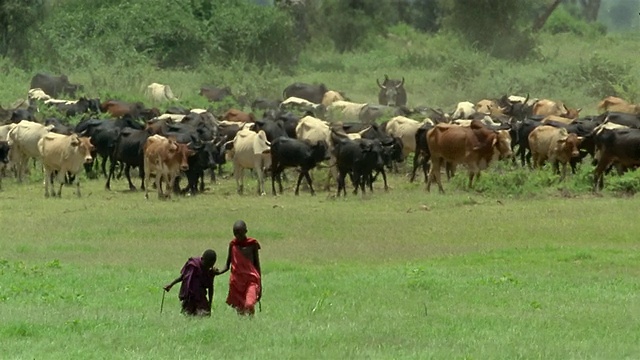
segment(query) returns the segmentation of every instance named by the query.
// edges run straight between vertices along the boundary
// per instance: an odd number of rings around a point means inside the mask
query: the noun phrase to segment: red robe
[[[231,259],[231,271],[227,304],[239,310],[252,310],[260,296],[261,288],[261,276],[251,260],[244,256],[238,246],[243,246],[255,245],[260,250],[260,246],[256,239],[252,238],[247,238],[243,243],[234,238],[230,243]]]

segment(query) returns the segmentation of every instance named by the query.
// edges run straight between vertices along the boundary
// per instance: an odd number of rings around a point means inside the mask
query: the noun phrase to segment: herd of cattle
[[[205,173],[209,169],[213,182],[227,160],[232,163],[238,192],[243,193],[243,169],[252,169],[258,181],[257,193],[265,194],[265,174],[270,174],[273,195],[283,191],[281,179],[286,168],[298,168],[299,174],[295,190],[297,196],[303,177],[311,193],[315,194],[310,171],[322,163],[328,170],[327,182],[333,178],[337,184],[337,195],[346,194],[346,178],[348,174],[356,194],[360,189],[364,193],[381,174],[387,190],[386,171],[413,153],[413,163],[410,180],[414,180],[417,169],[422,167],[428,191],[434,180],[442,193],[441,171],[453,177],[457,164],[464,164],[468,168],[470,189],[475,178],[495,160],[519,157],[522,166],[540,167],[548,161],[557,172],[562,165],[561,182],[566,176],[568,164],[575,174],[577,165],[589,154],[594,164],[594,190],[602,189],[604,175],[613,166],[621,173],[640,164],[640,107],[617,97],[606,97],[599,105],[600,115],[579,117],[580,111],[557,101],[510,95],[472,102],[461,102],[449,113],[429,107],[408,108],[404,79],[390,79],[386,74],[382,83],[376,80],[379,89],[378,104],[351,102],[341,92],[328,89],[324,84],[294,83],[284,89],[283,100],[255,99],[251,104],[251,113],[230,107],[217,115],[207,109],[189,109],[172,105],[162,114],[157,107],[146,107],[142,102],[130,103],[112,99],[104,101],[82,97],[74,101],[60,100],[56,97],[84,91],[81,85],[71,84],[66,76],[37,74],[32,78],[27,100],[8,110],[0,109],[0,188],[3,176],[14,175],[19,183],[31,168],[30,159],[40,160],[44,172],[45,196],[59,196],[65,183],[74,182],[80,196],[79,173],[84,169],[90,178],[97,177],[99,167],[109,190],[112,178],[124,172],[130,190],[136,190],[130,175],[130,168],[137,168],[147,197],[151,175],[155,175],[155,187],[161,199],[175,193],[196,193],[204,191]],[[167,85],[152,83],[144,93],[154,105],[179,101]],[[200,94],[215,103],[234,96],[228,87],[202,86]],[[55,109],[60,116],[36,120],[44,107]],[[68,118],[79,118],[79,123],[70,126]],[[59,190],[48,191],[56,180]],[[186,189],[179,184],[182,177],[186,178]]]

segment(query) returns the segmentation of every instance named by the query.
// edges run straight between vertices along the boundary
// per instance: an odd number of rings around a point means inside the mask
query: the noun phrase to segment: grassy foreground
[[[71,188],[63,189],[63,199],[44,199],[41,182],[19,185],[7,178],[0,193],[2,228],[0,247],[0,335],[3,359],[201,359],[210,358],[239,359],[499,359],[530,358],[555,359],[632,359],[640,357],[639,292],[640,261],[636,199],[583,196],[568,199],[553,196],[523,200],[483,196],[451,189],[446,195],[425,193],[421,184],[397,185],[407,180],[392,177],[393,190],[388,193],[378,191],[372,196],[335,199],[325,194],[293,196],[291,192],[279,197],[237,196],[232,181],[225,181],[202,196],[160,202],[154,197],[144,202],[143,194],[103,190],[103,180],[83,183],[84,198],[76,199]],[[212,319],[191,319],[180,316],[176,287],[165,299],[164,312],[160,315],[161,287],[176,276],[185,260],[211,246],[224,261],[232,223],[241,217],[248,222],[249,234],[261,241],[265,288],[262,309],[253,320],[239,318],[225,303],[229,275],[218,277]],[[124,188],[124,182],[117,181],[113,188]]]

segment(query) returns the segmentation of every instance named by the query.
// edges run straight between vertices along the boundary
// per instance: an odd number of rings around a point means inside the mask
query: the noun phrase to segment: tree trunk
[[[580,0],[583,7],[583,13],[584,17],[587,22],[596,22],[601,3],[601,0]]]
[[[544,25],[548,19],[555,9],[559,6],[562,1],[563,0],[554,0],[552,4],[547,8],[543,14],[536,19],[532,28],[532,30],[534,33],[539,31]]]

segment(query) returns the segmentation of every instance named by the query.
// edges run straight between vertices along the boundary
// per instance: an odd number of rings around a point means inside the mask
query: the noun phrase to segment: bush
[[[565,33],[572,33],[579,36],[594,37],[601,36],[606,34],[606,26],[600,23],[595,22],[593,23],[589,23],[571,14],[568,10],[563,7],[560,7],[554,11],[545,24],[543,30],[552,34]]]
[[[119,59],[133,63],[145,63],[150,60],[160,68],[193,68],[204,62],[209,63],[227,64],[233,60],[244,60],[262,65],[275,64],[285,67],[293,65],[300,49],[294,39],[295,30],[287,14],[273,7],[260,6],[247,1],[229,1],[203,2],[198,5],[196,1],[178,0],[164,3],[151,0],[140,0],[132,2],[104,2],[97,6],[93,3],[80,0],[72,0],[54,4],[48,17],[36,31],[32,31],[31,64],[62,71],[69,67],[87,67],[97,57],[99,63],[112,63]]]

